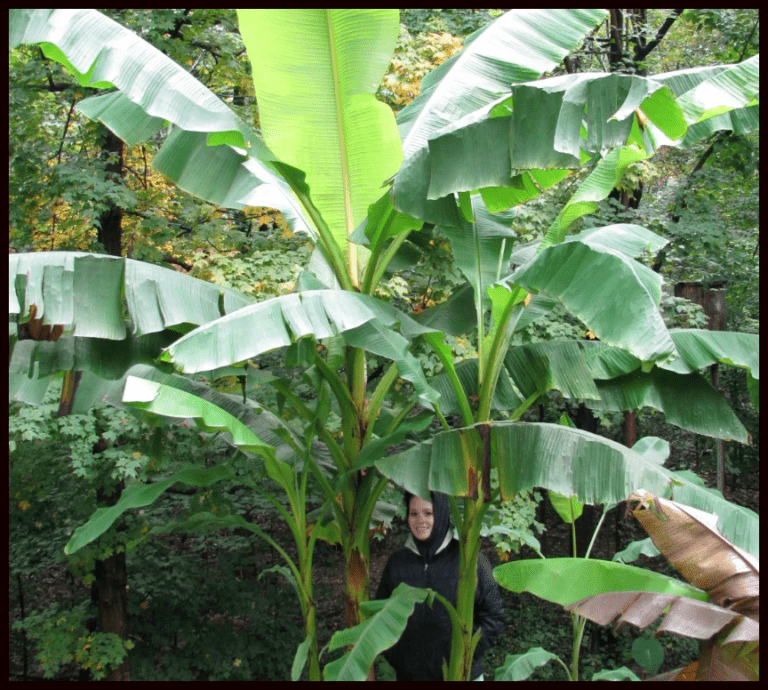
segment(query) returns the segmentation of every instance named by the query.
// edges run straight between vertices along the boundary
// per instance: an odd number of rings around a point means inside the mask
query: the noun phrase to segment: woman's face
[[[428,539],[432,531],[434,524],[433,504],[424,500],[418,496],[413,496],[410,501],[408,515],[408,524],[415,538],[424,541]]]

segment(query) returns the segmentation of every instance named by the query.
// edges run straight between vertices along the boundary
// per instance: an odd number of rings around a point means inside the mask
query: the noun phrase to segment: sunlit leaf
[[[390,61],[398,35],[398,11],[394,9],[367,9],[363,10],[303,8],[287,12],[283,9],[239,9],[238,14],[240,29],[250,59],[264,140],[280,159],[304,171],[314,203],[331,229],[340,248],[347,253],[347,238],[365,217],[369,206],[380,196],[382,183],[396,172],[402,159],[399,136],[392,110],[375,98],[375,91]]]

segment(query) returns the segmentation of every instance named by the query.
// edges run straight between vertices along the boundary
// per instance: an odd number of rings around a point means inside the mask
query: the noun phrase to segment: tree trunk
[[[104,246],[107,253],[113,256],[122,256],[122,209],[110,201],[108,208],[99,216],[98,223],[97,239]],[[102,148],[102,152],[108,159],[106,168],[107,178],[115,181],[122,177],[123,169],[123,157],[124,143],[114,134],[108,130]]]
[[[682,297],[702,306],[708,321],[707,326],[708,330],[715,330],[719,331],[726,330],[727,311],[725,291],[726,281],[715,281],[708,284],[708,290],[700,283],[676,283],[674,290],[675,296]],[[723,439],[716,439],[717,471],[716,485],[718,490],[724,494],[725,490],[725,480],[724,463],[725,451]],[[711,374],[711,379],[713,387],[717,388],[719,381],[718,363],[712,365]]]
[[[101,560],[96,560],[94,574],[95,578],[92,588],[92,598],[99,608],[98,623],[101,632],[117,634],[122,640],[127,640],[129,631],[127,605],[127,570],[125,552],[121,551]],[[110,201],[108,207],[100,216],[97,239],[104,247],[107,253],[114,256],[122,256],[122,209]],[[123,176],[123,159],[124,145],[121,139],[107,129],[101,152],[108,158],[106,169],[108,179],[117,181]],[[130,664],[127,656],[123,663],[109,672],[105,679],[111,681],[130,681]],[[124,486],[121,481],[108,496],[101,488],[97,494],[97,499],[100,504],[109,506],[116,505]],[[94,447],[94,453],[103,450],[101,444]]]
[[[127,640],[129,633],[127,605],[127,572],[125,550],[113,554],[105,559],[95,561],[95,578],[92,588],[92,598],[99,607],[98,625],[100,632],[117,634],[122,640]],[[109,671],[105,680],[110,681],[130,681],[130,663],[127,656],[121,665]],[[116,504],[125,485],[121,481],[108,497],[101,488],[97,493],[97,500],[100,505],[112,506]]]

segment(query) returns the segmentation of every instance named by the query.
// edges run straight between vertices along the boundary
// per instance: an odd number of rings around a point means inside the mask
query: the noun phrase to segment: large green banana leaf
[[[9,365],[9,375],[20,374],[30,379],[48,377],[62,371],[89,371],[103,379],[112,380],[121,379],[129,368],[137,364],[153,364],[163,349],[170,345],[179,335],[168,331],[117,341],[113,341],[96,338],[78,338],[64,334],[56,342],[23,340],[16,343],[12,352]]]
[[[589,400],[587,406],[593,409],[630,411],[644,407],[650,407],[664,412],[667,422],[696,433],[749,444],[750,436],[725,400],[710,384],[705,378],[697,373],[682,375],[655,367],[651,372],[646,373],[638,370],[615,379],[598,382],[599,400]]]
[[[9,255],[9,315],[22,322],[28,318],[31,305],[36,305],[36,317],[45,323],[65,325],[65,332],[72,330],[75,336],[116,340],[127,338],[126,317],[130,320],[132,334],[140,336],[169,329],[181,333],[252,303],[252,299],[236,291],[218,286],[163,268],[130,259],[74,252],[44,252]],[[127,309],[124,313],[123,298]]]
[[[576,495],[582,503],[618,503],[640,488],[662,496],[673,494],[676,501],[718,515],[718,529],[735,544],[753,554],[759,549],[759,519],[753,512],[730,503],[688,480],[672,473],[632,449],[584,431],[551,424],[508,422],[490,422],[491,464],[497,468],[502,499],[514,496],[520,491],[541,487],[566,496]],[[482,442],[475,426],[438,433],[427,441],[376,462],[376,466],[384,475],[413,493],[424,496],[431,490],[462,496],[470,495]]]
[[[393,54],[399,28],[398,9],[367,9],[363,10],[303,8],[289,11],[282,9],[238,9],[240,29],[251,63],[262,131],[266,144],[283,160],[303,170],[315,204],[330,227],[341,250],[347,252],[347,238],[364,218],[370,204],[380,196],[383,182],[397,171],[402,159],[399,136],[393,113],[386,105],[376,100],[375,93]]]
[[[423,174],[431,176],[425,199],[437,199],[453,192],[480,189],[488,208],[494,211],[511,207],[535,196],[568,173],[564,168],[578,168],[590,155],[606,156],[614,146],[625,150],[617,161],[597,164],[601,175],[593,176],[580,195],[585,199],[574,199],[557,222],[563,228],[588,211],[612,189],[629,163],[652,154],[661,145],[691,144],[719,128],[743,132],[756,130],[756,115],[752,112],[757,104],[759,61],[758,55],[739,65],[686,71],[650,78],[613,74],[575,74],[511,86],[512,97],[502,97],[433,134],[428,143],[428,153],[421,153]],[[408,201],[416,209],[415,188],[411,185]],[[690,137],[685,134],[691,123],[697,127]],[[521,169],[538,170],[537,174],[521,173]],[[401,174],[409,168],[407,159]],[[461,167],[453,162],[461,158]],[[704,125],[712,117],[716,121]]]
[[[123,401],[147,412],[173,418],[193,419],[201,430],[210,432],[217,431],[225,431],[231,434],[234,445],[244,450],[262,455],[266,458],[274,458],[274,448],[261,440],[244,424],[224,410],[213,404],[184,391],[158,382],[131,376],[127,377],[123,394]]]
[[[732,131],[737,134],[745,134],[759,130],[759,105],[750,103],[747,107],[739,107],[719,115],[710,116],[705,120],[690,124],[681,145],[687,147],[692,145],[716,131]],[[703,82],[710,80],[724,72],[729,71],[735,65],[719,65],[715,66],[698,67],[654,75],[653,79],[666,85],[677,98],[691,92]],[[654,132],[657,142],[672,146],[680,146],[680,141],[663,141],[663,135],[659,132]],[[724,79],[732,79],[736,74],[725,75]],[[655,125],[648,124],[653,129]]]
[[[501,586],[517,593],[527,591],[550,602],[565,606],[592,596],[609,592],[640,591],[680,596],[705,602],[709,599],[707,593],[699,588],[669,576],[625,564],[593,559],[560,558],[522,560],[502,564],[494,568],[494,577]]]
[[[398,115],[398,125],[403,144],[404,162],[395,179],[394,192],[396,209],[436,224],[455,226],[459,219],[452,197],[428,202],[430,171],[428,140],[460,118],[484,107],[508,90],[512,83],[531,80],[556,66],[606,15],[606,10],[585,10],[563,9],[554,10],[516,9],[508,12],[467,39],[464,49],[424,78],[420,95]]]
[[[754,379],[759,380],[759,335],[755,334],[697,329],[671,329],[670,333],[675,343],[680,359],[674,361],[667,367],[680,373],[700,370],[715,363],[721,363],[747,369]]]
[[[597,245],[590,245],[577,241],[550,246],[540,251],[532,261],[520,268],[502,282],[518,284],[530,290],[539,290],[560,301],[565,308],[580,319],[605,343],[626,349],[644,362],[663,361],[672,357],[675,352],[675,346],[664,324],[658,308],[661,295],[661,278],[645,266],[619,253]]]
[[[167,122],[172,125],[171,133],[153,162],[153,167],[187,191],[213,203],[234,208],[250,205],[265,205],[279,209],[294,230],[314,233],[300,205],[272,162],[277,160],[250,126],[241,121],[224,103],[180,66],[132,32],[93,9],[75,10],[67,9],[45,10],[13,9],[10,13],[10,45],[14,47],[23,43],[39,43],[47,57],[61,63],[70,70],[82,85],[97,88],[117,88],[119,92],[84,100],[78,107],[87,116],[102,122],[130,145],[147,140]]]
[[[113,406],[136,410],[141,409],[134,405],[127,405],[123,398],[126,379],[130,376],[159,384],[166,388],[174,388],[201,401],[194,400],[194,404],[202,408],[208,404],[213,405],[230,415],[262,441],[275,449],[276,459],[286,461],[294,455],[293,449],[286,440],[285,436],[295,436],[295,432],[277,415],[249,400],[245,404],[241,395],[234,395],[220,392],[204,384],[179,375],[163,373],[153,366],[135,365],[128,370],[124,379],[107,388],[102,389],[99,399]],[[330,457],[326,448],[316,440],[313,443],[313,456],[321,467],[331,466]],[[150,415],[154,415],[160,407],[148,410]],[[184,419],[192,419],[200,413],[195,412],[193,416]],[[82,393],[78,387],[78,399]]]
[[[679,374],[657,367],[646,373],[641,371],[641,362],[626,352],[599,342],[585,341],[558,340],[510,348],[505,358],[505,365],[494,393],[492,410],[516,410],[524,401],[552,390],[559,390],[566,398],[586,401],[589,408],[602,410],[629,411],[645,407],[651,407],[665,414],[666,421],[687,430],[709,436],[748,443],[749,435],[724,398],[697,372]],[[441,411],[445,414],[456,414],[460,409],[446,373],[429,380],[429,385],[440,392]],[[458,364],[455,369],[466,395],[470,397],[478,392],[477,359],[469,359]]]
[[[584,341],[552,341],[513,348],[506,354],[505,367],[523,399],[555,389],[572,399],[586,400],[589,408],[605,410],[629,411],[649,406],[664,413],[668,422],[685,429],[709,436],[748,443],[749,435],[726,401],[695,368],[688,368],[688,374],[676,374],[676,366],[655,367],[649,372],[642,371],[640,361],[626,352],[600,342]],[[688,337],[688,331],[681,330],[673,333],[673,340],[694,340],[699,332],[705,336],[710,331],[700,331]],[[698,360],[702,367],[712,363],[712,359],[703,356]],[[729,351],[740,361],[738,346]],[[750,340],[750,334],[725,334],[723,335],[748,336],[740,341]]]
[[[632,224],[619,223],[600,227],[590,228],[579,233],[571,234],[564,237],[562,242],[580,241],[585,244],[619,252],[630,258],[635,258],[649,254],[653,258],[669,241],[657,234],[641,226]],[[510,263],[516,266],[522,266],[534,258],[543,240],[535,240],[524,244],[516,245],[510,257]]]
[[[372,297],[348,291],[311,290],[274,298],[249,306],[198,329],[177,341],[162,356],[187,373],[209,370],[245,361],[267,351],[288,345],[306,336],[311,336],[318,340],[341,334],[349,344],[395,361],[400,375],[413,383],[419,396],[434,405],[440,397],[428,386],[418,360],[408,351],[408,339],[433,332],[391,306]],[[390,327],[399,324],[402,335]],[[247,332],[255,337],[243,337]]]
[[[730,66],[725,70],[685,92],[678,100],[688,121],[694,124],[735,109],[756,105],[759,101],[759,54],[740,63]]]

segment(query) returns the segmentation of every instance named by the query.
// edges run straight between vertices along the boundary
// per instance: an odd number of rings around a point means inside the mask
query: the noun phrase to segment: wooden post
[[[727,310],[725,294],[726,281],[712,281],[706,290],[702,283],[677,283],[674,290],[675,296],[683,297],[702,306],[708,319],[707,329],[721,331],[726,330],[726,322]],[[717,473],[716,479],[717,489],[724,494],[725,481],[724,464],[724,443],[723,439],[716,439]],[[719,368],[716,362],[711,369],[711,380],[713,387],[717,388],[719,383]]]

